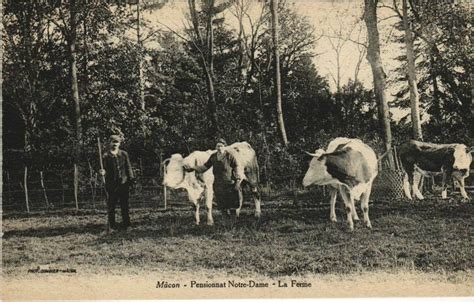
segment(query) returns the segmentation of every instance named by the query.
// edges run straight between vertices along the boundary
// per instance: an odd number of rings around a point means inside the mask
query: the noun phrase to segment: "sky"
[[[336,62],[336,53],[332,46],[341,42],[335,36],[342,35],[356,41],[365,42],[366,38],[365,24],[362,19],[363,1],[351,0],[287,0],[288,4],[292,6],[300,14],[306,16],[315,29],[316,36],[321,37],[315,46],[313,51],[317,55],[314,60],[320,74],[328,79],[332,91],[336,90],[335,78],[337,73]],[[382,50],[382,59],[385,71],[389,78],[393,77],[394,70],[399,63],[393,59],[402,53],[401,45],[389,41],[390,36],[394,34],[393,24],[398,19],[391,17],[394,13],[387,9],[379,9],[378,13],[380,21],[379,26]],[[187,0],[172,0],[162,8],[143,15],[155,27],[163,29],[171,28],[176,31],[181,31],[184,27],[187,10]],[[353,80],[357,61],[363,46],[351,41],[346,41],[341,48],[340,55],[340,67],[341,85],[345,84],[351,77]],[[367,87],[372,87],[372,72],[364,54],[362,58],[358,79]],[[236,19],[229,11],[224,14],[227,25],[236,27],[238,23]],[[260,6],[254,2],[251,7],[249,14],[256,17],[260,11]],[[389,87],[387,94],[389,101],[393,99],[397,87]],[[396,111],[394,119],[398,119],[406,113]]]

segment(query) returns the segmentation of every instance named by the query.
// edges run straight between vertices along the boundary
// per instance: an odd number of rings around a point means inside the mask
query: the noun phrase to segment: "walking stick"
[[[100,138],[98,136],[97,140],[98,142],[99,160],[100,164],[100,168],[103,170],[104,169],[103,165],[102,154]],[[107,217],[106,233],[109,234],[111,230],[110,225],[108,218]],[[105,191],[106,199],[108,199],[108,194],[106,189],[105,188],[105,176],[103,175],[101,175],[104,186]],[[107,201],[106,203],[106,208],[107,206]]]

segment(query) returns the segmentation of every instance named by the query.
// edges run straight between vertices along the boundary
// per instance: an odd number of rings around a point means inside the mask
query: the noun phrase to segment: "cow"
[[[249,186],[251,190],[253,200],[255,204],[255,216],[260,219],[261,213],[260,194],[258,189],[259,181],[259,170],[256,153],[249,143],[245,142],[238,142],[228,146],[223,143],[217,143],[217,152],[211,155],[204,165],[185,165],[185,169],[189,171],[194,170],[199,173],[212,170],[214,175],[214,181],[213,185],[216,203],[218,207],[226,213],[228,210],[235,209],[235,213],[238,218],[243,204],[243,185]]]
[[[344,200],[348,224],[351,232],[354,228],[353,220],[359,220],[354,204],[354,200],[361,200],[361,206],[364,216],[364,222],[368,228],[372,228],[369,216],[369,199],[371,192],[373,182],[378,173],[378,166],[376,154],[371,148],[358,139],[353,139],[340,137],[331,141],[326,151],[322,149],[318,149],[313,153],[306,152],[313,157],[303,180],[303,186],[307,187],[311,185],[329,185],[331,188],[331,194],[330,205],[331,203],[330,217],[332,221],[336,221],[335,208],[337,189]]]
[[[199,210],[200,206],[199,202],[203,193],[205,197],[207,210],[207,225],[213,225],[212,207],[213,203],[213,188],[214,176],[211,170],[201,174],[198,174],[192,171],[188,172],[184,170],[184,165],[194,166],[204,164],[215,151],[209,150],[207,151],[195,151],[186,157],[184,159],[181,154],[173,154],[165,168],[165,172],[163,183],[163,185],[174,189],[182,188],[186,190],[190,201],[192,202],[195,210],[195,224],[200,225],[200,219]]]
[[[412,200],[410,185],[416,198],[420,200],[424,198],[418,187],[422,175],[435,175],[442,174],[442,189],[441,198],[447,199],[447,180],[452,177],[453,181],[458,184],[463,200],[468,200],[469,198],[465,190],[464,179],[469,176],[470,167],[472,160],[472,156],[465,144],[438,144],[421,142],[416,140],[411,140],[399,146],[399,157],[403,168],[405,172],[403,183],[404,193],[409,200]]]

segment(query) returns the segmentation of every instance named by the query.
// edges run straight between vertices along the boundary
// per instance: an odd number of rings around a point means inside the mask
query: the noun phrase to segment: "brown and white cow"
[[[372,228],[369,216],[369,199],[371,192],[373,182],[378,173],[377,157],[374,151],[360,140],[340,137],[331,141],[326,151],[322,149],[315,150],[315,153],[309,153],[313,158],[303,180],[303,185],[306,187],[312,185],[328,185],[332,187],[331,194],[331,212],[330,216],[332,221],[336,221],[335,210],[335,203],[338,189],[344,201],[348,223],[350,230],[354,229],[353,219],[358,221],[358,218],[354,203],[355,200],[361,200],[361,206],[364,216],[364,222],[368,228]]]
[[[404,182],[404,192],[408,199],[412,200],[410,185],[416,198],[422,200],[424,198],[418,187],[422,175],[433,175],[442,174],[442,199],[447,198],[447,179],[452,177],[454,182],[458,184],[462,197],[467,200],[469,198],[465,190],[464,179],[469,176],[470,167],[472,160],[472,156],[465,144],[441,144],[427,143],[414,140],[410,140],[399,147],[399,156],[405,173]]]
[[[225,214],[229,210],[235,209],[236,216],[239,216],[243,203],[243,190],[242,185],[246,185],[250,187],[255,205],[255,215],[258,219],[261,215],[260,195],[258,190],[259,180],[259,170],[256,153],[249,143],[245,142],[238,142],[228,146],[217,143],[217,152],[211,155],[205,164],[193,166],[188,165],[184,168],[188,170],[192,169],[200,173],[211,170],[214,175],[214,181],[213,185],[216,204]]]
[[[191,166],[203,165],[215,151],[207,150],[209,151],[195,151],[186,157],[184,159],[181,154],[173,154],[170,159],[165,169],[166,172],[164,176],[163,185],[175,189],[185,189],[187,192],[189,200],[193,203],[195,210],[195,224],[199,226],[200,220],[199,210],[200,206],[199,202],[203,193],[205,197],[207,210],[207,225],[213,225],[212,207],[213,197],[214,196],[213,189],[214,176],[211,170],[201,174],[195,173],[194,171],[188,172],[184,170],[184,165]]]

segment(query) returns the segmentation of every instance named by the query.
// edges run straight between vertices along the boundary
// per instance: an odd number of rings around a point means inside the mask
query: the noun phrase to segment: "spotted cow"
[[[378,173],[377,157],[374,151],[360,140],[340,137],[333,140],[328,146],[327,150],[319,149],[312,153],[306,152],[313,157],[310,163],[309,168],[304,177],[303,184],[306,187],[312,185],[329,185],[331,189],[331,197],[330,201],[331,205],[330,217],[332,221],[336,221],[335,208],[336,195],[338,190],[344,201],[348,224],[351,231],[354,227],[353,220],[359,220],[354,204],[354,200],[361,200],[361,206],[364,216],[364,222],[368,228],[372,228],[369,216],[369,199],[371,192],[373,182]]]
[[[410,140],[399,147],[399,155],[401,163],[405,172],[404,183],[404,192],[408,199],[412,200],[411,189],[416,198],[422,200],[424,197],[418,187],[422,175],[437,175],[442,174],[442,192],[441,194],[443,199],[447,198],[447,180],[452,177],[453,181],[459,186],[461,194],[464,200],[469,199],[465,189],[465,178],[469,176],[469,172],[472,159],[472,151],[469,151],[466,145],[462,144],[441,144],[427,143],[414,140]]]

